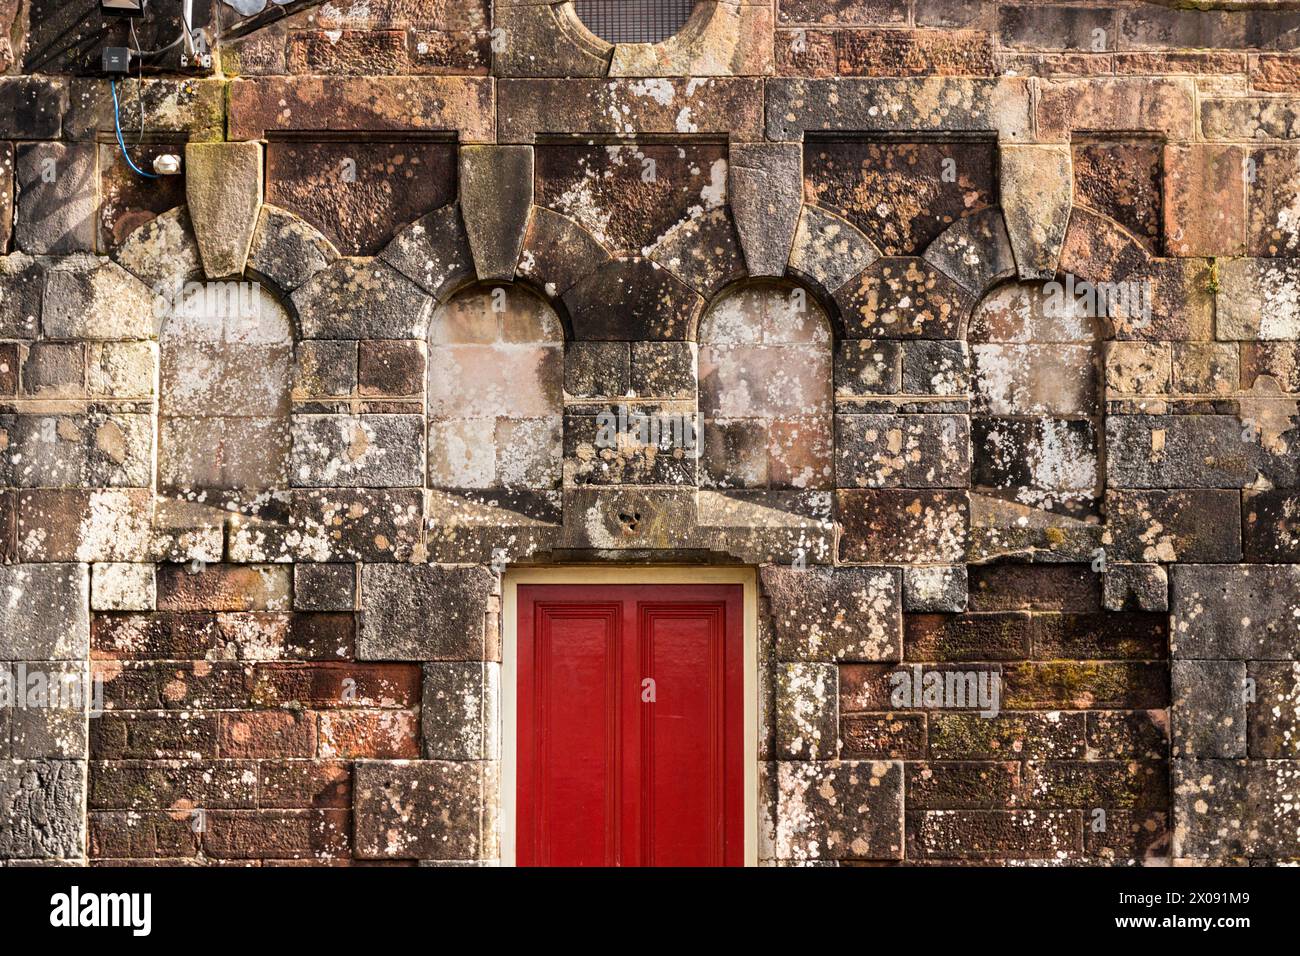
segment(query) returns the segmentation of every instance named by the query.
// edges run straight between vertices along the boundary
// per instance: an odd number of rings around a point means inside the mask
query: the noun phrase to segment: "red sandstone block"
[[[347,762],[314,760],[264,761],[259,764],[259,805],[268,808],[333,808],[346,809],[351,806],[351,770]]]
[[[159,612],[155,613],[96,613],[92,619],[91,640],[91,658],[96,659],[168,659],[205,658],[209,650],[217,645],[219,638],[215,615],[204,612],[180,613]]]
[[[176,811],[148,814],[152,819],[154,829],[157,857],[168,859],[197,857],[201,840],[201,829],[206,823],[207,811],[197,815],[193,810],[180,810]]]
[[[1173,139],[1189,140],[1195,129],[1194,86],[1190,79],[1175,77],[1098,77],[1067,79],[1041,84],[1037,110],[1039,135],[1045,139],[1064,140],[1073,130],[1120,131],[1135,129],[1159,131]]]
[[[1239,256],[1245,253],[1247,213],[1246,208],[1246,190],[1248,174],[1244,150],[1240,147],[1219,145],[1166,146],[1165,156],[1164,218],[1167,254],[1175,256]]]
[[[153,493],[146,489],[106,489],[42,488],[17,492],[16,558],[29,562],[139,561],[148,558],[150,544],[147,521],[136,520],[154,513]],[[112,534],[86,534],[86,528],[112,527]]]
[[[343,810],[326,809],[322,810],[290,810],[216,811],[208,814],[202,837],[204,852],[215,859],[325,859],[347,856],[351,854],[350,814]]]
[[[487,74],[491,59],[491,34],[487,29],[475,30],[419,30],[413,34],[410,56],[413,67],[412,72],[433,74],[464,75]]]
[[[267,144],[267,201],[305,218],[346,256],[377,254],[403,227],[455,198],[456,159],[454,146],[449,143],[290,139]],[[353,394],[356,384],[358,356],[356,342],[327,341],[299,349],[297,396],[312,399]]]
[[[995,717],[987,718],[975,713],[933,713],[929,715],[930,741],[930,756],[935,759],[954,760],[975,760],[986,759],[1017,760],[1029,758],[1080,759],[1085,756],[1085,715],[1081,713],[1051,713],[1017,712],[1003,710]]]
[[[998,564],[973,566],[969,571],[970,610],[978,612],[1042,610],[1047,611],[1093,612],[1101,610],[1101,577],[1087,566],[1073,565],[1031,565]]]
[[[109,710],[154,710],[163,709],[155,673],[150,669],[131,662],[125,664],[114,661],[93,661],[91,667],[92,678],[102,682],[104,705]]]
[[[830,77],[836,75],[837,61],[835,37],[832,31],[796,29],[775,31],[774,52],[777,74],[783,76],[812,77]]]
[[[478,29],[486,27],[490,22],[490,0],[460,0],[432,3],[407,0],[371,0],[363,6],[337,6],[330,4],[317,9],[314,14],[314,22],[323,30],[347,29],[403,29],[407,28],[452,29]]]
[[[835,512],[843,527],[839,546],[841,559],[850,563],[938,563],[964,560],[969,532],[970,510],[968,493],[951,491],[915,491],[895,489],[844,489],[836,491]]]
[[[838,74],[847,76],[899,77],[927,75],[970,76],[990,76],[994,70],[991,36],[987,33],[967,30],[842,30],[835,33]]]
[[[486,77],[422,77],[388,76],[324,77],[293,76],[234,81],[229,88],[229,137],[237,140],[262,139],[267,130],[282,129],[315,130],[351,129],[380,130],[460,130],[464,142],[489,142],[493,140],[494,84]]]
[[[1249,149],[1246,159],[1248,225],[1247,256],[1291,258],[1300,252],[1300,233],[1292,212],[1300,195],[1300,175],[1300,151],[1292,145]],[[1251,343],[1242,343],[1247,349]]]
[[[1111,54],[1047,53],[997,53],[994,57],[995,71],[1001,75],[1048,77],[1080,77],[1111,74],[1113,67]]]
[[[917,26],[960,27],[991,26],[993,10],[981,0],[913,0],[913,20]]]
[[[1033,657],[1040,659],[1124,659],[1159,660],[1168,657],[1168,618],[1166,614],[1101,612],[1094,614],[1047,614],[1034,616]]]
[[[327,33],[323,31],[297,32],[289,35],[287,47],[287,63],[289,72],[297,74],[372,75],[401,75],[410,73],[405,31],[360,31],[344,30]]]
[[[1090,761],[1031,761],[1026,764],[1026,783],[1024,805],[1029,807],[1089,809],[1099,807],[1115,807],[1133,809],[1166,809],[1169,803],[1168,764],[1131,761]]]
[[[95,761],[90,766],[88,804],[91,809],[167,810],[182,814],[201,809],[250,808],[256,806],[256,765],[249,762],[215,761]]]
[[[1117,36],[1114,10],[1062,4],[1016,4],[999,6],[997,27],[1001,45],[1012,48],[1106,52],[1115,49]]]
[[[841,758],[866,759],[895,759],[910,760],[923,758],[926,754],[926,713],[872,713],[868,714],[845,714],[840,723],[840,754]]]
[[[423,343],[415,340],[374,340],[360,342],[358,367],[359,391],[362,396],[417,396],[423,393],[426,361]]]
[[[93,860],[130,860],[134,862],[158,859],[193,859],[199,853],[199,838],[195,830],[194,817],[188,812],[172,813],[156,811],[146,812],[96,811],[88,814],[89,841],[88,855]]]
[[[284,657],[291,616],[285,612],[239,612],[216,614],[216,621],[218,634],[226,653],[247,660],[272,659]]]
[[[140,814],[115,811],[111,812],[92,812],[87,815],[88,831],[88,855],[92,858],[148,858],[156,855],[156,844],[151,820]]]
[[[157,606],[160,611],[247,611],[290,610],[290,568],[286,565],[205,565],[196,570],[189,565],[168,565],[159,565],[157,572]]]
[[[1167,710],[1129,711],[1095,711],[1087,713],[1086,739],[1089,757],[1096,759],[1121,759],[1166,760],[1169,756],[1170,744],[1169,715]]]
[[[300,613],[292,616],[285,654],[291,658],[311,660],[348,659],[354,657],[356,622],[352,613]]]
[[[1102,808],[1103,816],[1091,810],[1084,815],[1084,844],[1087,855],[1116,860],[1165,860],[1170,854],[1169,815],[1167,811],[1136,811]]]
[[[223,661],[219,662],[196,661],[177,664],[163,663],[145,666],[152,669],[157,680],[162,706],[169,709],[227,709],[247,706],[249,699],[248,683],[249,669],[243,664]]]
[[[1089,709],[1159,709],[1169,705],[1169,678],[1167,665],[1159,662],[1073,661],[1010,663],[1003,668],[1003,708],[1028,710]]]
[[[904,616],[904,658],[909,661],[990,661],[1023,659],[1030,656],[1032,627],[1030,615],[1021,613],[999,614],[908,614]]]
[[[92,759],[195,760],[217,757],[217,717],[210,714],[181,714],[169,713],[106,713],[90,721],[90,752]]]
[[[889,711],[890,686],[889,675],[899,667],[894,664],[847,664],[839,666],[839,708],[842,713],[873,711]]]
[[[350,711],[323,712],[319,716],[319,756],[323,758],[367,759],[417,759],[420,755],[420,724],[418,715],[412,711]]]
[[[1247,72],[1246,56],[1240,53],[1222,52],[1132,52],[1114,54],[1115,73],[1119,74],[1150,75],[1229,75]]]
[[[1279,93],[1292,93],[1300,91],[1300,56],[1293,54],[1260,54],[1251,56],[1249,77],[1251,86],[1255,91]]]
[[[247,682],[250,674],[245,664],[225,661],[144,662],[103,660],[93,662],[92,671],[103,679],[105,707],[111,710],[155,710],[232,709],[247,708],[249,701]]]
[[[907,0],[778,0],[778,22],[782,24],[797,24],[895,25],[900,27],[907,22],[908,6]]]
[[[1240,365],[1240,384],[1243,389],[1254,389],[1260,376],[1273,377],[1282,393],[1300,393],[1300,342],[1277,341],[1273,342],[1241,342]]]
[[[255,664],[251,693],[252,698],[259,706],[276,707],[291,703],[314,708],[399,708],[419,705],[421,685],[421,670],[418,664],[315,663],[278,662]]]
[[[314,756],[316,749],[316,722],[313,715],[288,711],[258,711],[220,715],[219,749],[222,759],[239,759],[309,757]]]
[[[932,662],[919,665],[910,661],[899,664],[882,665],[868,664],[842,664],[839,669],[840,697],[840,709],[842,713],[897,710],[892,701],[894,689],[903,685],[891,676],[900,671],[912,676],[914,667],[921,667],[924,672],[955,673],[964,676],[972,672],[996,674],[1004,665],[993,663]],[[933,713],[937,708],[916,706],[907,708],[911,712],[927,709]]]

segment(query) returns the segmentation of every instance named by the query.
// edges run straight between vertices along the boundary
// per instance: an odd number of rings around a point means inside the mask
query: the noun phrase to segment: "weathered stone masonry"
[[[274,6],[247,18],[218,2],[197,12],[216,53],[210,70],[165,55],[144,79],[119,82],[123,130],[137,164],[181,152],[185,175],[144,182],[120,159],[107,80],[89,76],[104,42],[126,36],[85,1],[0,3],[0,669],[103,677],[104,711],[0,708],[0,863],[489,863],[499,858],[501,571],[528,563],[741,563],[759,568],[763,863],[1264,863],[1300,860],[1300,265],[1300,13],[1289,4],[1003,3],[974,0],[709,0],[664,44],[610,46],[584,29],[570,3],[404,0]],[[893,702],[890,677],[900,667],[999,675],[999,713]],[[598,443],[598,415],[621,407],[695,425],[700,449]],[[174,9],[139,25],[146,49],[175,37]]]

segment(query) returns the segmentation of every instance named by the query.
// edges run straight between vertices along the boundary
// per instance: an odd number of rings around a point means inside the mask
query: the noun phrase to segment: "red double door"
[[[742,591],[739,585],[659,586],[523,585],[519,586],[516,864],[526,866],[738,866],[744,862],[744,744]]]

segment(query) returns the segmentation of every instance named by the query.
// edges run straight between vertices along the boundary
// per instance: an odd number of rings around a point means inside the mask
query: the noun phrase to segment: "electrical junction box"
[[[100,7],[102,15],[111,16],[141,17],[144,12],[145,0],[100,0]]]
[[[102,52],[102,68],[105,73],[112,74],[129,74],[131,51],[126,47],[105,47]]]

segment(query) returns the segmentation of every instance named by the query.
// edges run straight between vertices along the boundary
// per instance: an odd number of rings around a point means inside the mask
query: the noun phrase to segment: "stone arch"
[[[560,317],[547,301],[524,285],[488,282],[463,288],[438,306],[430,320],[428,386],[428,483],[443,491],[495,489],[545,491],[560,487],[564,365],[564,329]]]
[[[596,237],[572,219],[543,206],[532,205],[516,276],[543,290],[551,300],[559,301],[579,281],[610,261],[611,257]]]
[[[981,298],[995,285],[1016,275],[1017,268],[1010,240],[1001,208],[996,206],[957,220],[932,241],[920,255],[925,261],[955,282],[974,298]]]
[[[841,305],[837,295],[848,283],[882,258],[882,254],[872,240],[841,216],[816,205],[805,203],[800,210],[788,259],[787,271],[812,291],[836,327],[837,337],[845,336]]]
[[[833,486],[833,340],[831,324],[824,311],[802,286],[771,280],[754,280],[729,286],[711,302],[698,327],[699,410],[704,438],[700,485],[715,488],[827,489]]]
[[[516,276],[544,292],[562,312],[571,335],[575,340],[686,340],[692,337],[705,304],[726,286],[748,275],[730,208],[726,204],[680,223],[638,256],[612,254],[594,235],[570,217],[541,206],[532,206]],[[611,325],[611,316],[621,321]]]
[[[280,302],[294,324],[295,338],[301,335],[298,311],[292,299],[293,293],[340,257],[332,244],[307,222],[289,211],[263,203],[259,210],[242,277],[257,282]],[[208,281],[187,206],[181,205],[159,215],[136,229],[113,251],[112,258],[156,294],[160,291],[174,293],[176,282]],[[155,316],[154,335],[160,332],[160,316]],[[241,276],[225,277],[238,280]]]

